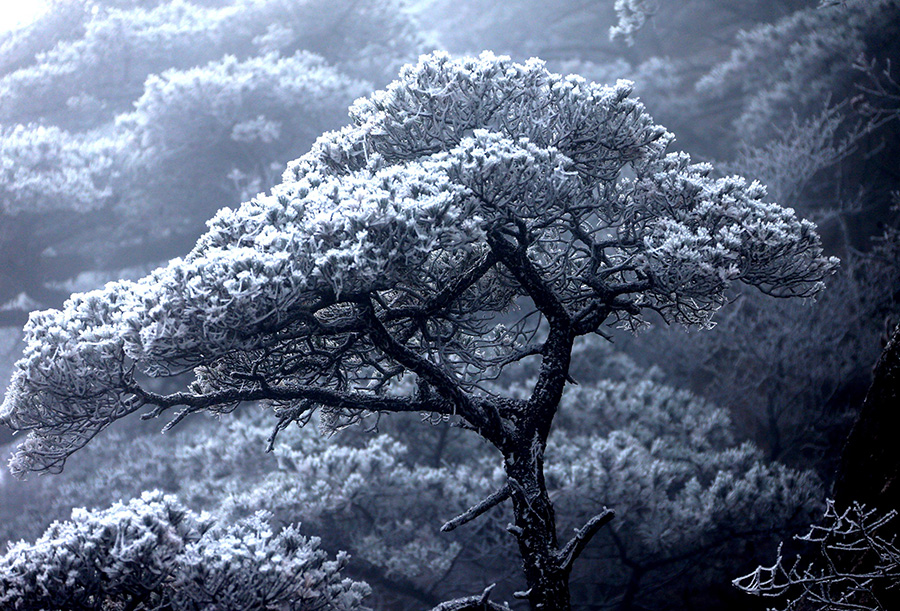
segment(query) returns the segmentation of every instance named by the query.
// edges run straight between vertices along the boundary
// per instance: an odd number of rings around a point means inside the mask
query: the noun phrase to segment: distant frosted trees
[[[45,251],[53,245],[59,247],[71,237],[74,230],[96,220],[99,212],[109,207],[114,199],[112,184],[123,169],[117,164],[123,147],[116,137],[90,137],[69,133],[53,126],[0,126],[0,219],[0,256],[3,272],[0,276],[0,308],[8,304],[14,310],[22,310],[14,303],[18,298],[32,304],[56,302],[59,298],[49,283],[67,280],[87,265],[76,256],[64,263]],[[23,313],[0,310],[0,326],[24,322]]]
[[[186,70],[232,55],[242,60],[257,56],[289,57],[302,50],[320,55],[339,70],[380,86],[402,63],[422,50],[423,39],[395,1],[378,2],[366,10],[348,1],[326,4],[318,1],[296,2],[285,0],[239,0],[223,3],[202,3],[179,1],[156,2],[146,6],[115,6],[111,3],[76,0],[71,6],[54,9],[27,30],[5,34],[5,44],[0,47],[19,61],[10,58],[8,72],[0,76],[0,124],[42,122],[77,131],[102,125],[128,109],[143,91],[146,78],[170,70]]]
[[[0,253],[5,272],[0,280],[0,325],[22,326],[27,313],[16,301],[22,293],[29,304],[59,305],[68,291],[60,286],[93,287],[108,279],[132,275],[187,249],[203,229],[202,222],[224,204],[234,205],[273,185],[286,160],[301,155],[321,132],[339,125],[354,98],[388,81],[402,63],[417,57],[425,42],[411,18],[393,1],[371,3],[264,0],[224,2],[122,2],[79,0],[58,3],[35,23],[23,29],[0,34],[0,209],[4,230]]]
[[[850,2],[812,6],[741,34],[729,58],[711,70],[697,85],[706,102],[731,109],[721,115],[720,133],[738,133],[743,140],[728,168],[765,181],[771,194],[818,221],[821,234],[831,249],[845,253],[842,269],[832,282],[835,289],[810,306],[761,299],[751,293],[740,296],[740,305],[719,318],[716,332],[688,343],[675,333],[655,347],[663,353],[679,352],[684,356],[660,361],[676,385],[692,384],[694,389],[721,404],[730,406],[758,431],[755,438],[775,456],[807,464],[818,463],[821,474],[830,477],[850,423],[866,392],[875,360],[900,310],[900,259],[890,245],[897,219],[894,206],[897,177],[888,168],[896,156],[898,122],[896,44],[900,18],[897,2]],[[717,365],[725,360],[736,365],[724,370]]]
[[[131,226],[171,233],[174,219],[184,227],[179,232],[192,231],[219,208],[222,201],[239,201],[253,196],[275,183],[284,169],[284,160],[297,156],[325,129],[340,123],[350,103],[372,87],[367,83],[350,77],[329,65],[322,57],[305,52],[286,57],[267,55],[239,61],[232,56],[183,71],[171,70],[149,77],[131,112],[118,116],[117,125],[126,132],[134,156],[127,161],[127,181],[134,189],[122,194],[118,207]],[[152,201],[156,222],[146,214]]]
[[[729,59],[716,67],[700,83],[701,87],[741,101],[737,126],[748,140],[760,143],[787,125],[795,115],[810,116],[822,110],[827,103],[836,104],[865,93],[854,85],[864,82],[864,74],[855,66],[858,62],[875,60],[884,68],[884,62],[895,55],[899,8],[893,0],[851,0],[798,11],[773,23],[761,25],[741,34]]]

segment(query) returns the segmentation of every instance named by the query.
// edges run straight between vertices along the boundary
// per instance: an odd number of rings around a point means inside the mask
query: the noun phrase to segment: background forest
[[[352,101],[390,83],[402,66],[435,49],[459,55],[492,51],[520,61],[539,56],[551,71],[608,84],[627,78],[653,118],[675,134],[677,147],[725,174],[737,173],[766,184],[769,198],[817,222],[826,254],[841,258],[840,268],[815,300],[775,300],[752,288],[733,288],[712,329],[692,331],[660,322],[634,332],[612,327],[575,343],[571,376],[547,449],[546,477],[560,532],[571,532],[605,504],[617,514],[586,548],[571,575],[572,608],[630,610],[762,609],[772,604],[734,588],[732,580],[774,562],[779,549],[786,560],[806,548],[792,538],[822,520],[847,436],[862,407],[876,362],[900,319],[900,120],[900,3],[895,0],[654,0],[172,0],[58,0],[31,24],[0,34],[0,375],[5,385],[22,350],[22,328],[32,310],[60,307],[69,294],[140,276],[191,249],[218,208],[236,206],[277,183],[288,162],[306,153],[320,133],[343,126]],[[0,473],[0,542],[12,545],[0,568],[9,572],[16,554],[27,555],[38,569],[52,546],[104,545],[104,523],[172,523],[171,550],[159,543],[129,552],[162,564],[178,561],[184,584],[213,572],[242,592],[251,587],[255,551],[272,561],[274,580],[305,576],[311,608],[425,609],[497,584],[490,598],[524,610],[513,592],[523,589],[507,507],[499,506],[476,521],[442,533],[441,526],[499,488],[503,469],[486,444],[447,418],[422,423],[419,414],[372,415],[331,435],[327,421],[271,432],[278,421],[265,406],[247,405],[219,417],[193,416],[160,436],[161,421],[121,420],[72,457],[61,474],[18,480]],[[491,382],[513,392],[538,372],[526,366]],[[6,456],[15,446],[13,435],[0,426]],[[300,548],[305,556],[289,567],[280,561]],[[162,377],[153,382],[160,393],[175,387]],[[171,608],[190,609],[194,602],[181,598]],[[899,509],[894,496],[877,509]],[[128,574],[125,562],[108,573]],[[153,589],[143,582],[122,587]]]

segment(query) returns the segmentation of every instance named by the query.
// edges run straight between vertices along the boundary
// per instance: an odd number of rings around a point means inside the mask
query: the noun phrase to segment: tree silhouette
[[[554,511],[544,479],[544,450],[568,375],[573,341],[611,324],[638,329],[652,316],[692,326],[708,326],[732,282],[741,281],[779,298],[815,296],[838,262],[822,256],[815,225],[764,199],[764,186],[735,177],[712,179],[709,164],[693,164],[685,153],[667,152],[674,137],[653,122],[624,80],[611,87],[549,73],[537,59],[521,64],[490,54],[459,60],[437,53],[403,69],[396,82],[351,107],[352,125],[320,137],[309,153],[290,165],[280,186],[234,210],[222,209],[190,253],[138,281],[110,283],[102,290],[73,296],[62,309],[33,314],[26,329],[27,344],[1,412],[7,426],[30,433],[10,463],[14,473],[61,470],[66,458],[112,422],[147,406],[147,418],[181,407],[169,427],[195,411],[228,412],[244,401],[270,401],[277,421],[273,435],[292,422],[306,423],[317,409],[324,429],[336,430],[371,412],[420,412],[457,421],[490,442],[502,454],[507,483],[453,522],[457,527],[510,498],[516,520],[509,528],[519,546],[531,609],[568,610],[568,578],[575,560],[612,514],[603,509],[563,544],[557,538]],[[487,382],[530,358],[541,363],[531,387],[505,397]],[[142,385],[142,375],[167,376],[193,370],[195,378],[184,392],[157,394]],[[482,604],[479,595],[445,608]]]

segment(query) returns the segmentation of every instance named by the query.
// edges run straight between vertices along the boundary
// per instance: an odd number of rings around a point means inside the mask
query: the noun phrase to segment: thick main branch
[[[205,394],[182,392],[163,395],[148,391],[133,383],[125,389],[145,405],[154,405],[155,409],[142,417],[146,418],[155,417],[173,407],[182,406],[192,411],[240,402],[268,400],[280,401],[307,400],[327,407],[374,411],[405,412],[432,412],[449,415],[452,411],[443,404],[420,400],[409,397],[395,397],[379,396],[354,392],[343,392],[305,385],[290,385],[268,386],[246,389],[231,389]]]
[[[532,300],[549,324],[549,334],[541,349],[542,361],[541,370],[527,405],[544,442],[548,436],[553,417],[567,379],[572,347],[574,339],[573,322],[565,306],[542,276],[527,254],[527,239],[523,234],[518,237],[518,244],[512,244],[498,230],[489,233],[488,241],[491,248]]]

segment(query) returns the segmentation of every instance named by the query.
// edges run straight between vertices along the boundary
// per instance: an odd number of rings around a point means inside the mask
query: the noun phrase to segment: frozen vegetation
[[[699,0],[573,2],[236,0],[74,0],[56,2],[31,24],[0,34],[0,353],[12,375],[0,412],[12,473],[0,483],[0,607],[21,610],[402,610],[739,609],[798,609],[893,609],[898,599],[897,453],[887,427],[900,376],[900,237],[896,216],[900,77],[896,65],[900,4],[894,0],[712,2]]]

